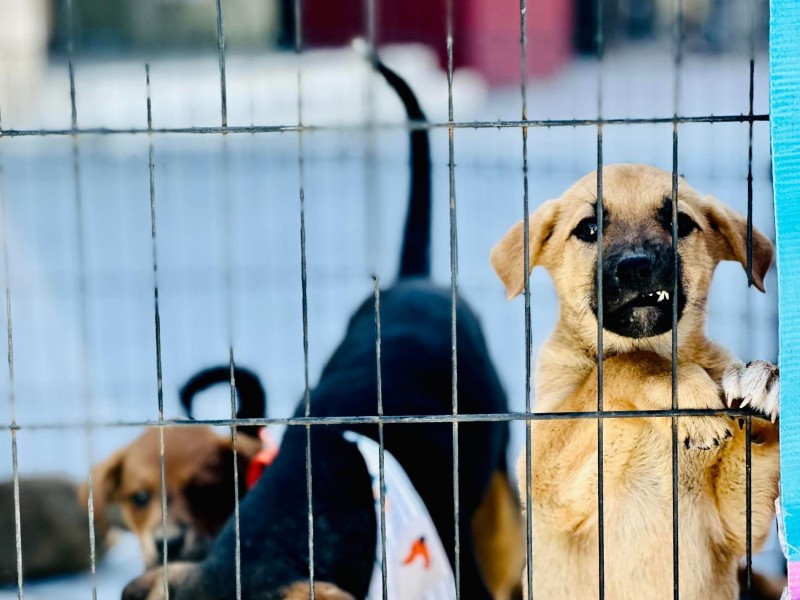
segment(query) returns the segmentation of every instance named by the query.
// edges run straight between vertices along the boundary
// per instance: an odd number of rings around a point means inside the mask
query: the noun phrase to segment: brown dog
[[[678,258],[672,251],[672,174],[642,165],[611,165],[603,170],[603,409],[609,411],[670,409],[672,405],[671,338],[675,260],[678,265],[678,407],[684,409],[720,409],[737,398],[773,419],[777,416],[777,367],[761,361],[746,366],[704,336],[705,304],[714,269],[721,260],[747,261],[745,219],[713,198],[699,194],[681,179],[678,188]],[[604,420],[604,587],[607,600],[673,598],[672,439],[671,418],[612,418]],[[560,298],[560,317],[553,334],[541,350],[536,377],[536,412],[584,412],[597,410],[597,174],[591,172],[557,199],[546,202],[529,219],[529,268],[540,265],[548,269]],[[536,421],[532,428],[532,458],[533,596],[545,598],[598,598],[599,572],[597,421],[590,419]],[[733,600],[738,595],[737,564],[745,552],[745,433],[727,416],[678,417],[679,555],[680,598]],[[778,427],[766,420],[752,419],[752,547],[762,545],[774,515],[774,502],[778,492]],[[511,299],[525,288],[523,223],[518,223],[492,251],[491,260]],[[774,254],[767,237],[753,230],[753,282],[760,291]],[[525,481],[526,460],[523,454],[518,466],[521,483]]]
[[[196,425],[164,427],[164,472],[167,509],[165,523],[162,517],[162,496],[159,430],[154,428],[149,429],[127,446],[118,450],[93,469],[94,511],[102,521],[110,507],[119,510],[122,523],[138,536],[145,565],[151,567],[163,561],[165,547],[168,560],[200,560],[205,556],[216,534],[234,510],[236,493],[240,498],[246,491],[247,469],[251,461],[261,448],[261,442],[252,433],[252,427],[240,427],[236,445],[238,478],[238,489],[235,485],[232,436],[215,433],[210,427]],[[258,378],[247,370],[237,368],[235,377],[240,406],[237,418],[263,417],[265,412],[265,393]],[[203,371],[191,378],[181,391],[181,400],[190,416],[192,399],[196,393],[216,383],[229,381],[229,367],[220,367]],[[85,483],[81,490],[83,505],[88,501],[88,488]]]

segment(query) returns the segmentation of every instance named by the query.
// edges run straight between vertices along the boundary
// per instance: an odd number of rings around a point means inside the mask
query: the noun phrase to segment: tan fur
[[[94,509],[98,519],[103,523],[110,508],[118,508],[123,524],[138,536],[146,566],[152,566],[158,563],[155,535],[163,529],[160,454],[160,437],[158,429],[150,428],[127,446],[114,452],[111,456],[93,468],[92,475]],[[187,544],[199,539],[212,537],[227,518],[229,514],[205,515],[203,522],[191,512],[186,493],[188,485],[205,485],[218,483],[224,466],[221,461],[232,460],[232,442],[230,436],[217,435],[209,426],[164,427],[164,456],[167,505],[167,533],[178,529],[187,530]],[[260,450],[260,443],[240,434],[237,438],[237,451],[241,465],[245,464]],[[150,499],[146,506],[140,508],[131,500],[136,492],[148,492]],[[81,503],[88,504],[88,481],[80,489]],[[234,493],[232,481],[227,484],[230,494]]]
[[[525,560],[525,536],[524,525],[520,513],[520,505],[506,473],[497,471],[493,475],[488,489],[481,504],[472,518],[472,527],[478,564],[488,588],[496,600],[507,600],[519,593],[520,577]]]
[[[355,600],[352,595],[342,590],[333,584],[324,582],[315,582],[314,587],[314,598],[321,600]],[[309,582],[299,582],[286,589],[283,596],[284,600],[307,600],[311,598]]]
[[[672,516],[671,419],[611,418],[604,420],[604,461],[605,595],[606,599],[672,598]],[[597,598],[598,583],[597,420],[536,421],[532,426],[533,595],[546,598]],[[679,460],[680,596],[689,599],[734,599],[738,595],[737,562],[745,551],[745,511],[744,432],[730,419],[723,416],[678,418]],[[597,322],[589,304],[596,270],[596,246],[579,242],[570,234],[581,220],[592,214],[597,189],[595,172],[574,184],[560,199],[547,202],[530,217],[530,266],[543,265],[552,276],[560,301],[560,318],[552,335],[540,352],[535,381],[537,412],[593,411],[597,409]],[[704,336],[706,298],[714,270],[719,260],[745,261],[745,219],[710,196],[701,195],[680,179],[678,209],[688,214],[702,229],[679,241],[687,303],[678,325],[678,407],[724,409],[719,383],[727,366],[737,359]],[[666,409],[671,407],[671,332],[643,339],[626,338],[604,330],[604,410]],[[655,238],[670,241],[670,235],[654,218],[659,207],[672,190],[672,174],[643,165],[609,165],[603,170],[603,195],[610,222],[604,227],[604,244]],[[754,549],[762,544],[773,516],[778,480],[777,426],[753,418],[752,477],[752,526]],[[511,298],[524,288],[523,229],[518,223],[492,251],[491,261]],[[760,290],[773,258],[769,239],[753,230],[753,281]],[[525,481],[525,456],[519,462],[520,481]]]

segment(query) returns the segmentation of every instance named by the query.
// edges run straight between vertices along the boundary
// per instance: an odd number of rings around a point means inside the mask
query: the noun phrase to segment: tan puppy
[[[230,434],[224,429],[217,433],[211,428],[199,424],[164,428],[164,477],[167,514],[165,523],[162,514],[161,437],[157,428],[150,428],[127,446],[116,451],[92,469],[94,509],[100,522],[111,520],[135,533],[139,539],[145,566],[151,567],[163,562],[165,546],[168,560],[196,561],[204,558],[217,533],[234,511],[236,495],[240,497],[246,492],[247,471],[253,458],[262,448],[257,426],[238,425],[236,469],[234,468],[233,447]],[[260,418],[266,416],[266,393],[258,377],[247,369],[236,366],[234,381],[238,403],[237,418]],[[180,400],[188,416],[192,416],[194,396],[215,384],[230,385],[230,366],[207,368],[192,376],[180,390]],[[86,483],[80,490],[82,506],[88,506],[88,487]],[[238,489],[234,483],[238,470]]]
[[[672,408],[671,353],[674,256],[672,249],[672,176],[660,169],[639,165],[610,165],[603,170],[604,235],[602,268],[604,329],[604,410],[655,410]],[[612,418],[604,420],[604,551],[605,599],[673,598],[671,419],[663,418]],[[722,409],[737,397],[774,419],[777,414],[777,367],[761,361],[746,366],[704,336],[705,304],[715,266],[724,259],[746,264],[746,219],[711,197],[700,195],[681,179],[678,190],[678,406],[683,409]],[[552,335],[541,351],[535,380],[537,413],[597,410],[596,173],[590,173],[557,199],[546,202],[531,216],[529,234],[530,266],[543,265],[552,276],[560,301],[560,318]],[[726,415],[678,418],[679,540],[680,597],[692,600],[735,599],[738,593],[737,564],[745,552],[745,433]],[[598,598],[598,523],[597,420],[588,419],[535,421],[532,428],[533,593],[539,598]],[[778,427],[766,420],[752,419],[752,540],[756,550],[767,536],[778,491]],[[519,222],[493,250],[491,260],[511,299],[524,289],[523,224]],[[753,282],[761,290],[773,256],[771,244],[763,234],[753,230]],[[520,482],[525,482],[525,455],[518,464]]]
[[[230,437],[217,434],[210,427],[195,425],[164,428],[164,457],[167,505],[166,529],[162,519],[162,496],[159,431],[155,428],[148,429],[129,445],[116,451],[93,469],[94,504],[96,513],[102,518],[110,508],[119,510],[123,525],[137,535],[146,567],[162,563],[165,540],[169,560],[198,560],[204,557],[217,533],[234,510],[234,475],[232,442]],[[237,438],[238,492],[240,497],[245,493],[246,469],[251,459],[262,448],[258,440],[240,434]],[[81,491],[83,504],[87,502],[88,488],[84,485]]]

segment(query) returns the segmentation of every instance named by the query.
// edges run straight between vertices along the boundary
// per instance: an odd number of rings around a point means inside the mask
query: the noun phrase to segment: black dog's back
[[[401,280],[397,285],[381,293],[380,304],[381,334],[381,386],[383,411],[386,416],[453,414],[452,383],[451,299],[449,290],[435,286],[424,280]],[[311,416],[377,415],[378,395],[375,313],[374,302],[370,299],[363,303],[351,320],[345,338],[327,364],[311,397]],[[464,414],[508,412],[507,400],[491,362],[478,318],[466,303],[459,298],[456,315],[458,360],[457,389],[458,412]],[[424,477],[432,468],[431,460],[419,447],[420,434],[430,443],[438,444],[447,451],[439,454],[448,458],[448,473],[438,473],[439,477],[452,475],[452,423],[435,424],[385,424],[386,448],[394,454],[416,482],[415,471],[418,467]],[[472,455],[475,448],[480,447],[486,453],[485,441],[492,440],[496,445],[489,454],[496,460],[507,440],[507,425],[504,421],[460,424],[461,457],[465,464],[480,464],[485,458]],[[377,427],[372,425],[347,426],[377,439]],[[460,478],[465,491],[471,491],[471,482],[469,476]],[[429,439],[425,436],[429,432],[437,432]],[[473,482],[480,487],[486,482]]]
[[[405,280],[381,294],[381,389],[384,414],[388,416],[452,415],[451,297],[449,291],[421,280]],[[384,446],[403,466],[429,510],[452,562],[454,558],[453,473],[453,426],[450,422],[384,424]],[[311,395],[311,416],[361,416],[377,414],[378,389],[375,347],[376,337],[374,303],[368,299],[351,320],[344,340],[326,366],[318,385]],[[491,361],[477,317],[463,300],[458,300],[456,314],[457,336],[457,399],[459,414],[505,413],[508,409],[507,400]],[[507,422],[472,422],[459,424],[459,479],[462,545],[470,549],[470,519],[484,495],[494,471],[505,471],[505,455],[508,439]],[[340,426],[378,439],[377,425]],[[480,579],[473,574],[464,579]]]

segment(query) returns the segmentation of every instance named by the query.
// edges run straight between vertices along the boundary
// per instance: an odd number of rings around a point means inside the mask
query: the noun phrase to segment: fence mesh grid
[[[532,329],[532,297],[529,276],[524,281],[525,411],[502,414],[459,414],[457,385],[458,379],[456,321],[456,301],[458,294],[458,232],[455,149],[456,131],[463,129],[519,129],[522,140],[522,214],[524,225],[524,270],[530,273],[528,137],[529,128],[596,127],[597,199],[603,199],[603,132],[605,127],[647,124],[672,125],[672,246],[674,254],[674,273],[678,272],[677,240],[678,154],[680,125],[695,123],[748,123],[747,222],[747,281],[752,284],[753,172],[753,123],[769,120],[769,115],[754,113],[755,15],[757,0],[752,1],[749,47],[749,114],[705,115],[680,115],[679,108],[683,54],[683,0],[675,0],[672,39],[674,57],[673,116],[650,118],[605,118],[602,89],[604,48],[603,1],[597,0],[596,57],[598,65],[597,117],[593,119],[528,119],[527,0],[520,0],[520,120],[458,121],[454,112],[453,81],[454,62],[453,0],[446,0],[447,121],[397,125],[369,122],[364,125],[305,125],[302,88],[304,51],[302,0],[294,0],[294,46],[297,62],[297,123],[229,126],[227,108],[225,19],[222,0],[216,0],[220,109],[219,126],[153,127],[149,65],[145,69],[147,92],[147,128],[80,127],[78,119],[72,38],[68,43],[71,126],[67,129],[5,129],[0,120],[0,142],[4,138],[62,136],[71,137],[75,209],[81,224],[82,206],[80,136],[146,135],[148,142],[153,304],[158,420],[92,420],[84,424],[38,423],[22,426],[16,422],[14,375],[13,285],[10,278],[7,203],[3,190],[3,166],[0,154],[0,207],[3,217],[3,255],[5,282],[11,448],[13,475],[18,594],[24,597],[17,436],[19,430],[86,429],[92,463],[91,430],[98,428],[129,427],[157,427],[160,431],[161,504],[163,524],[166,529],[167,507],[163,428],[200,424],[229,427],[235,454],[237,425],[282,425],[306,427],[306,473],[310,594],[314,597],[314,536],[311,426],[377,423],[380,449],[380,530],[384,598],[388,598],[386,568],[383,425],[387,424],[452,423],[454,538],[455,558],[456,597],[469,596],[460,589],[459,540],[459,423],[494,421],[521,421],[525,423],[526,489],[525,508],[530,508],[532,473],[536,466],[531,459],[531,425],[535,420],[596,419],[598,448],[603,448],[604,419],[670,417],[672,426],[673,598],[679,599],[678,462],[678,417],[720,415],[745,417],[746,425],[746,590],[751,586],[752,545],[751,534],[751,412],[739,409],[710,410],[680,409],[678,402],[678,280],[674,276],[672,326],[672,408],[665,410],[604,411],[603,397],[603,297],[602,279],[603,201],[597,201],[598,248],[596,269],[598,398],[596,412],[534,412],[531,395]],[[435,416],[384,416],[382,403],[380,278],[374,277],[374,300],[378,404],[376,416],[312,417],[310,404],[308,295],[307,284],[304,133],[321,131],[365,132],[373,128],[448,130],[449,224],[452,360],[452,415]],[[222,135],[225,178],[229,177],[227,135],[297,133],[299,228],[305,417],[236,419],[234,339],[230,303],[228,313],[231,419],[182,420],[165,418],[162,379],[161,322],[160,318],[156,180],[153,148],[160,134]],[[82,230],[78,232],[80,319],[80,338],[88,339],[89,308],[86,299],[86,264]],[[604,599],[603,451],[597,452],[598,465],[599,597]],[[377,50],[377,0],[364,0],[365,36],[371,52]],[[234,468],[235,479],[236,563],[236,598],[242,598],[238,480],[238,470]],[[532,510],[526,510],[528,599],[535,596],[535,574],[532,567]],[[91,545],[91,573],[96,571],[94,504],[90,470],[88,527]],[[82,397],[91,416],[93,399],[87,372]],[[69,1],[70,36],[74,35],[74,5]],[[163,570],[168,570],[167,539],[163,540]],[[222,227],[230,227],[228,211]],[[163,592],[169,597],[166,577]]]

